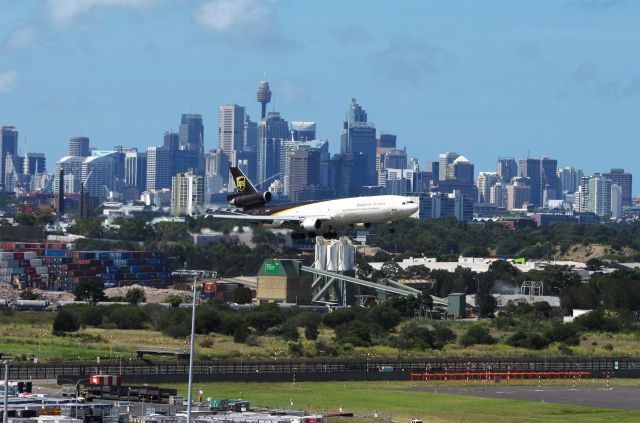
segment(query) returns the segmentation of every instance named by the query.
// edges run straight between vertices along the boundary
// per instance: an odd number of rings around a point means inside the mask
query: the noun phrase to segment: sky
[[[181,113],[201,113],[205,124],[205,150],[217,148],[218,106],[233,103],[245,106],[253,121],[261,114],[255,91],[265,74],[274,95],[268,109],[278,111],[288,121],[317,121],[319,138],[328,139],[333,153],[339,150],[339,132],[351,99],[355,97],[379,132],[397,134],[399,146],[423,163],[437,159],[437,154],[451,150],[468,156],[477,171],[495,171],[497,157],[553,157],[560,167],[573,166],[589,173],[622,168],[635,174],[634,194],[640,194],[638,145],[640,121],[640,2],[629,0],[520,0],[417,1],[175,0],[0,0],[0,124],[17,126],[23,151],[25,137],[28,151],[46,153],[49,171],[66,151],[69,137],[90,136],[92,148],[109,149],[119,145],[144,148],[161,144],[164,131],[177,131]]]

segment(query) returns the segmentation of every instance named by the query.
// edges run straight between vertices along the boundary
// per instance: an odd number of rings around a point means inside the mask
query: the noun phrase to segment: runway
[[[461,387],[435,386],[416,387],[411,390],[435,393],[477,396],[491,398],[525,400],[539,402],[546,402],[616,409],[640,410],[640,387],[632,386],[613,385],[608,389],[601,384],[597,385],[578,385],[575,390],[570,386],[543,386],[539,389],[535,386],[494,386],[496,385]]]

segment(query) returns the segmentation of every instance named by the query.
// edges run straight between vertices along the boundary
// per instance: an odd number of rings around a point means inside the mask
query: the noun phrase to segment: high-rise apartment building
[[[623,211],[622,200],[623,194],[622,187],[614,183],[613,183],[611,187],[611,217],[617,219],[622,217]]]
[[[18,130],[13,126],[2,126],[0,129],[0,155],[1,153],[0,162],[0,181],[1,189],[5,191],[5,173],[6,157],[9,155],[17,155],[18,145]]]
[[[573,194],[578,191],[583,174],[582,170],[571,167],[565,167],[557,171],[559,188],[558,187],[560,195]]]
[[[377,142],[375,125],[367,120],[367,112],[357,103],[355,98],[353,98],[346,114],[346,118],[341,131],[341,154],[361,154],[366,161],[366,165],[358,170],[364,174],[364,186],[370,186],[377,185],[376,162],[376,158]]]
[[[69,156],[87,157],[91,155],[90,146],[90,141],[88,137],[74,137],[69,139],[68,148],[69,146]]]
[[[172,214],[176,216],[185,215],[193,215],[197,206],[203,205],[204,193],[204,180],[202,176],[189,172],[185,173],[179,173],[172,177],[171,188],[171,208]]]
[[[620,187],[622,191],[622,207],[630,207],[633,205],[632,190],[632,174],[624,171],[624,169],[618,169],[616,168],[607,173],[604,173],[603,176],[611,180],[612,182]]]
[[[602,217],[607,217],[611,215],[611,200],[612,184],[611,180],[600,174],[594,174],[588,178],[587,203],[587,211]]]
[[[234,104],[228,104],[219,107],[218,148],[222,150],[228,157],[232,157],[234,150],[242,150],[245,142],[245,108]]]
[[[524,177],[529,179],[530,195],[530,203],[536,207],[541,207],[543,198],[540,159],[527,158],[519,160],[519,176]]]

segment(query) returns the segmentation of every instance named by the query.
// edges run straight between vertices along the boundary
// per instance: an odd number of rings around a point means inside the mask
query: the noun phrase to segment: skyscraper
[[[376,130],[374,124],[367,121],[367,112],[357,103],[355,97],[351,101],[341,133],[341,153],[346,154],[361,154],[364,158],[366,164],[362,169],[364,186],[370,186],[377,185],[376,162],[376,151],[377,147]],[[351,169],[355,172],[357,170]]]
[[[615,168],[617,169],[613,169],[608,173],[604,173],[603,176],[609,179],[614,183],[619,186],[622,191],[622,207],[630,207],[633,205],[632,192],[632,174],[624,171],[624,169]]]
[[[362,169],[368,164],[365,154],[359,153],[348,153],[346,154],[334,154],[331,158],[331,185],[334,189],[337,198],[349,197],[354,196],[359,196],[362,188],[365,184],[365,173],[357,170]]]
[[[171,151],[163,147],[149,147],[147,150],[147,164],[146,187],[147,190],[158,190],[171,187],[171,178],[172,174],[171,163]]]
[[[443,153],[439,154],[439,158],[438,162],[439,166],[439,171],[438,173],[440,182],[447,179],[447,169],[450,164],[460,156],[460,154],[453,152]]]
[[[530,196],[530,202],[536,207],[540,207],[542,204],[542,194],[541,165],[539,159],[526,158],[519,161],[519,176],[529,178]]]
[[[569,194],[573,194],[578,191],[583,174],[582,170],[571,167],[566,167],[557,171],[558,176],[559,192],[563,195]]]
[[[192,167],[195,173],[200,175],[204,174],[204,128],[201,114],[183,114],[181,118],[181,123],[179,129],[179,150],[195,152],[196,163]]]
[[[505,184],[510,183],[512,178],[518,175],[518,167],[517,163],[514,158],[508,158],[502,157],[498,159],[497,166],[497,173],[501,181]]]
[[[257,149],[258,131],[257,126],[257,122],[251,121],[249,114],[245,114],[244,125],[244,151],[256,151]]]
[[[607,217],[611,215],[611,204],[612,182],[610,179],[606,178],[602,175],[596,173],[588,178],[587,202],[587,211],[602,217]]]
[[[283,163],[282,159],[285,153],[283,143],[290,141],[289,126],[288,122],[280,116],[279,112],[269,112],[266,117],[258,123],[257,176],[258,181],[255,183],[271,182],[271,180],[277,178],[282,179],[284,175],[281,175]]]
[[[147,152],[140,152],[136,149],[131,149],[125,152],[124,175],[124,180],[125,186],[132,187],[136,187],[141,192],[146,191],[147,163]]]
[[[476,181],[477,191],[477,203],[491,203],[491,191],[492,187],[498,183],[499,179],[497,172],[480,172],[478,177]]]
[[[285,160],[284,173],[284,193],[295,201],[300,201],[298,194],[303,188],[311,186],[320,187],[326,187],[328,184],[328,178],[329,154],[327,141],[321,141],[316,140],[297,143],[288,148]]]
[[[560,199],[560,194],[557,173],[557,160],[546,157],[540,157],[540,164],[541,191],[544,199],[544,193],[547,192],[546,199],[551,200]]]
[[[69,139],[69,155],[74,156],[87,157],[91,155],[90,148],[90,141],[88,137],[74,137]]]
[[[446,180],[454,180],[462,182],[467,182],[472,184],[474,179],[474,166],[464,155],[460,155],[451,163],[447,166],[446,173]]]
[[[245,120],[245,108],[234,104],[228,104],[219,107],[218,148],[222,150],[229,158],[232,157],[234,150],[242,150],[244,146]]]
[[[532,187],[528,185],[528,181],[524,178],[520,177],[521,178],[514,178],[511,183],[506,185],[506,210],[521,209],[525,204],[530,202]]]
[[[14,126],[2,126],[0,129],[0,167],[1,165],[0,174],[0,185],[2,186],[2,190],[5,190],[5,163],[7,155],[17,155],[18,143],[18,132]]]

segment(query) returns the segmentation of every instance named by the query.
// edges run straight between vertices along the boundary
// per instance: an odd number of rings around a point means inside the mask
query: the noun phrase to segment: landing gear
[[[312,239],[314,239],[316,237],[316,233],[314,232],[310,232],[307,234],[307,238]]]
[[[323,237],[326,239],[336,239],[338,238],[338,234],[335,232],[327,232],[323,234]]]
[[[390,227],[388,231],[390,234],[391,234],[395,233],[395,229],[396,228]]]

